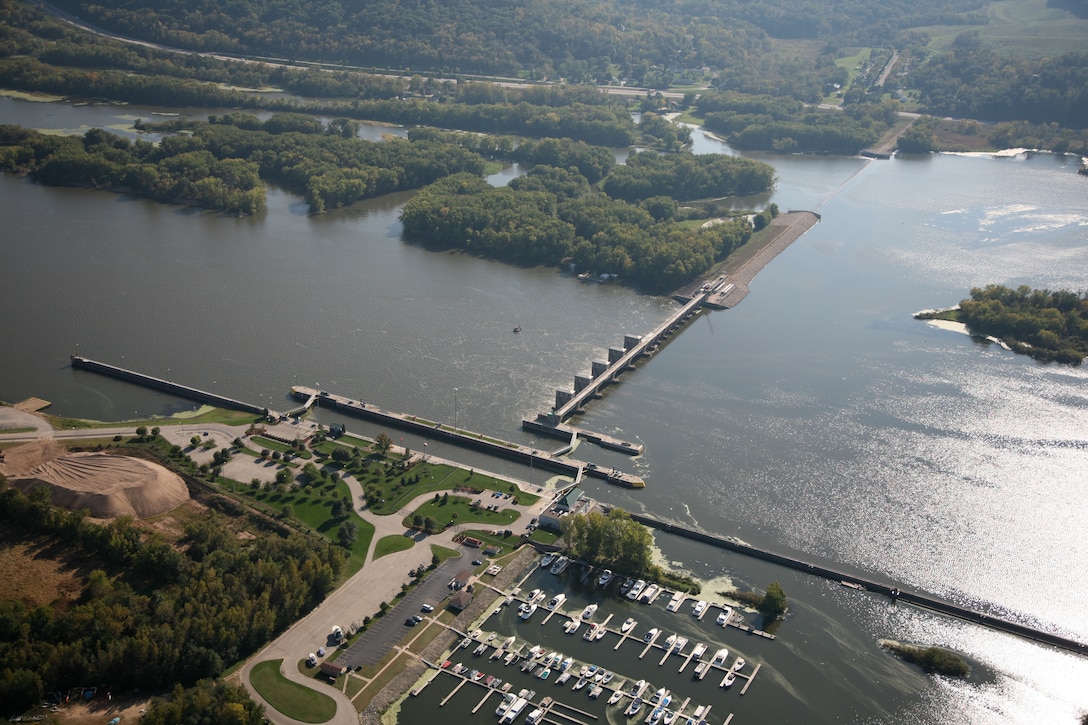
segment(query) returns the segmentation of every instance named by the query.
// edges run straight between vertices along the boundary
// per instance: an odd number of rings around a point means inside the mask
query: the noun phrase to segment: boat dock
[[[549,452],[418,417],[414,415],[385,410],[373,404],[333,394],[327,391],[296,385],[291,388],[291,396],[304,402],[304,408],[319,405],[357,417],[390,425],[428,438],[441,440],[499,457],[515,460],[533,466],[558,472],[577,481],[584,475],[604,480],[610,483],[631,488],[641,488],[645,486],[644,480],[636,475],[580,461],[561,457]]]

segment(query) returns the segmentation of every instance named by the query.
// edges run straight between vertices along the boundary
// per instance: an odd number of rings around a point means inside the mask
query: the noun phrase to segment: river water
[[[1088,225],[1084,183],[1071,160],[1038,155],[1002,159],[951,156],[872,162],[849,158],[767,157],[780,179],[774,192],[744,203],[820,211],[824,219],[763,271],[737,309],[702,316],[589,408],[581,424],[646,444],[646,454],[634,461],[582,445],[575,456],[638,471],[650,484],[639,493],[588,483],[594,497],[788,552],[800,553],[1014,617],[1083,640],[1088,639],[1088,536],[1088,373],[1042,364],[910,318],[916,310],[955,303],[973,286],[996,283],[1082,290],[1088,277]],[[280,408],[292,383],[310,385],[521,442],[520,419],[551,407],[554,395],[629,334],[646,333],[673,308],[673,302],[613,286],[587,284],[551,269],[522,269],[457,254],[431,252],[400,240],[400,194],[310,218],[301,199],[270,188],[267,213],[251,219],[227,218],[94,191],[43,188],[24,179],[0,176],[0,212],[4,221],[4,355],[0,360],[0,400],[46,397],[57,414],[110,419],[173,413],[189,403],[68,368],[72,352]],[[1085,660],[671,537],[657,537],[664,558],[721,588],[729,581],[756,588],[780,580],[792,604],[776,642],[693,629],[764,667],[744,698],[704,681],[686,694],[714,704],[715,721],[734,711],[738,722],[1068,722],[1084,707]],[[94,126],[122,129],[156,109],[40,104],[0,98],[1,122],[68,131]],[[973,658],[977,675],[966,683],[927,678],[882,653],[878,638],[951,646]],[[414,722],[449,689],[435,686],[405,705],[403,722]],[[485,721],[469,717],[459,694],[442,713],[456,722]],[[543,481],[543,473],[489,461],[488,466]],[[695,132],[697,152],[724,150],[722,145]],[[479,464],[448,447],[437,453]],[[573,589],[571,607],[593,595]],[[674,617],[642,608],[638,618]],[[540,627],[540,639],[567,637]],[[371,139],[391,129],[367,126]],[[622,621],[623,604],[607,603]]]

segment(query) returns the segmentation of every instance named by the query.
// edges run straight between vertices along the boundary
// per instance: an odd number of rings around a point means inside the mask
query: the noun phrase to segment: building
[[[320,668],[321,672],[331,678],[335,679],[344,674],[348,671],[348,668],[339,663],[326,661],[321,663]]]
[[[448,584],[448,588],[459,591],[465,588],[468,584],[472,576],[472,569],[462,569],[452,578]]]
[[[464,610],[473,601],[473,595],[466,591],[459,591],[452,596],[447,606],[447,609],[458,611]]]
[[[567,516],[587,513],[597,507],[596,502],[585,496],[583,490],[577,487],[571,487],[554,500],[552,505],[539,516],[539,527],[554,531],[561,531],[562,521]]]

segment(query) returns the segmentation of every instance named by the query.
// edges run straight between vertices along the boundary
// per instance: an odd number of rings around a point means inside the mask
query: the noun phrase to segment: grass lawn
[[[506,480],[443,464],[425,463],[418,464],[408,471],[403,471],[372,461],[361,468],[351,467],[347,468],[362,484],[369,497],[379,501],[371,504],[371,511],[379,515],[393,514],[412,499],[422,494],[451,490],[460,487],[481,491],[494,491],[509,492],[513,484]],[[530,505],[539,499],[536,495],[518,492],[517,497],[520,503]]]
[[[171,425],[198,425],[204,423],[220,423],[241,426],[261,422],[263,418],[250,413],[207,406],[203,406],[197,410],[180,413],[168,418],[156,418],[109,422],[46,415],[47,420],[55,429],[74,429],[116,427],[120,425],[159,427]]]
[[[533,531],[529,537],[534,542],[545,544],[552,544],[559,538],[559,534],[538,528]]]
[[[415,542],[412,538],[401,535],[385,536],[377,542],[375,549],[374,559],[378,559],[388,554],[406,550],[412,548]]]
[[[326,695],[286,679],[280,674],[279,670],[282,660],[260,662],[252,669],[251,682],[260,695],[277,711],[291,718],[308,723],[323,723],[332,718],[337,708],[335,701]]]
[[[504,537],[491,535],[489,531],[468,529],[463,532],[467,535],[482,540],[485,544],[493,544],[501,549],[500,553],[507,552],[521,544],[521,536],[516,536]]]
[[[472,506],[473,499],[460,496],[449,496],[447,501],[443,502],[443,496],[437,501],[428,501],[415,510],[411,515],[405,518],[405,525],[410,527],[415,516],[432,517],[440,526],[452,521],[458,524],[473,523],[482,523],[493,524],[497,527],[509,525],[519,518],[520,512],[514,509],[505,509],[498,511],[490,511],[485,508]],[[484,503],[499,500],[485,496]]]
[[[433,555],[437,558],[439,563],[461,555],[458,551],[437,545],[432,544],[431,548]]]
[[[303,459],[312,459],[312,453],[307,450],[298,450],[291,446],[266,438],[259,436],[252,436],[251,441],[258,446],[282,453],[292,453],[295,457]]]

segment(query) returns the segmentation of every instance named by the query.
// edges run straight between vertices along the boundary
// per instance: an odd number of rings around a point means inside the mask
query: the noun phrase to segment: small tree
[[[199,445],[201,441],[200,436],[195,435],[190,438],[190,441],[191,445],[195,447]]]
[[[768,619],[775,619],[782,615],[787,609],[787,599],[781,586],[777,581],[768,586],[765,594],[758,608],[761,613]]]
[[[393,444],[391,437],[386,432],[380,432],[375,440],[375,444],[378,451],[384,455],[389,451]]]
[[[148,429],[144,426],[138,426],[136,429],[136,435],[142,439],[147,436]]]
[[[341,546],[346,549],[351,549],[357,540],[358,530],[357,524],[353,521],[346,521],[341,526],[338,532],[338,541]]]

